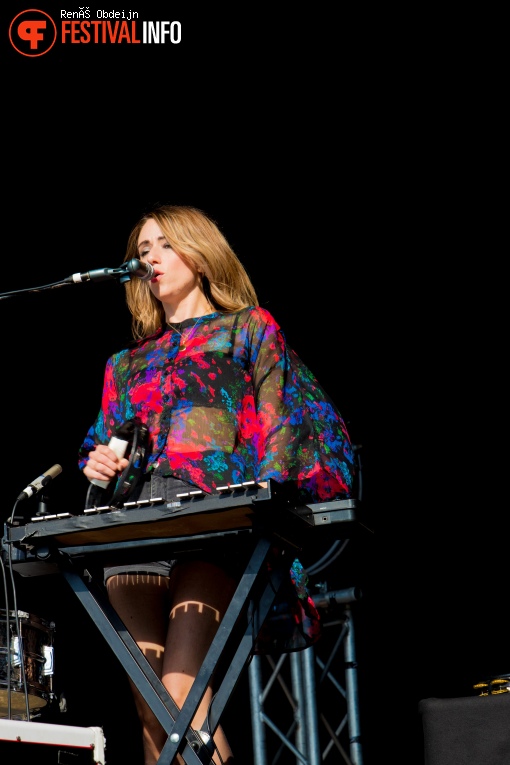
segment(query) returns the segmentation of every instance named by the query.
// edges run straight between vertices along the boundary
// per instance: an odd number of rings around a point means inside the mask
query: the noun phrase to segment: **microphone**
[[[118,267],[113,269],[109,268],[97,269],[86,272],[73,274],[64,280],[65,283],[79,283],[91,281],[102,281],[114,279],[120,279],[122,282],[129,281],[132,275],[144,280],[151,280],[156,274],[152,265],[134,258]]]
[[[126,265],[127,271],[137,277],[143,280],[150,280],[156,275],[155,270],[151,264],[141,261],[137,259],[131,259]]]
[[[34,495],[44,488],[51,480],[59,475],[62,471],[61,465],[55,464],[41,475],[38,477],[21,492],[17,498],[18,501],[28,498]]]

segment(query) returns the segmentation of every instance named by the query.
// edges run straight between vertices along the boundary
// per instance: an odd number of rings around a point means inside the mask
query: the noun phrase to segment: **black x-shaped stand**
[[[168,735],[157,765],[173,765],[179,752],[187,765],[212,764],[213,735],[219,725],[222,714],[237,683],[253,652],[259,629],[268,615],[284,577],[288,572],[296,551],[291,547],[279,557],[277,569],[272,561],[270,571],[267,564],[270,553],[275,541],[271,534],[257,533],[245,570],[183,707],[179,709],[172,699],[109,602],[104,589],[97,584],[87,568],[81,568],[72,557],[67,559],[69,564],[62,567],[62,573],[77,597]],[[207,717],[201,727],[211,738],[204,741],[200,735],[190,727],[202,698],[221,660],[227,668],[220,679],[215,675],[216,692]]]

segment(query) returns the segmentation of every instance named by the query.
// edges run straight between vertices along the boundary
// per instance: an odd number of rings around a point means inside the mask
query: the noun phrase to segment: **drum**
[[[10,682],[11,717],[26,717],[27,699],[29,712],[45,707],[53,697],[54,649],[54,624],[22,611],[8,611],[0,608],[0,718],[8,716],[9,686]]]

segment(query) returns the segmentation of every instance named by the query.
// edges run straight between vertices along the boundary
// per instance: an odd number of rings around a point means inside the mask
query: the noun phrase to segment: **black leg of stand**
[[[171,765],[174,761],[179,752],[187,765],[196,765],[213,760],[203,760],[201,756],[206,748],[197,733],[189,728],[218,663],[229,645],[233,629],[245,612],[256,583],[266,576],[265,563],[272,545],[271,539],[262,536],[257,542],[238,586],[183,707],[179,710],[102,591],[94,584],[71,570],[64,570],[63,575],[133,682],[163,727],[168,736],[157,765]],[[216,695],[207,724],[207,731],[212,735],[218,726],[223,711],[243,669],[249,660],[253,646],[254,635],[253,626],[248,625]],[[268,615],[281,581],[282,573],[276,570],[257,604],[256,612],[260,625]]]
[[[224,655],[234,627],[239,621],[241,614],[245,612],[256,582],[262,576],[266,578],[265,562],[272,545],[270,538],[260,538],[255,548],[223,619],[175,724],[172,736],[167,740],[157,765],[168,765],[179,750],[179,743],[192,720],[220,659]],[[210,711],[208,719],[203,722],[201,729],[206,731],[211,737],[210,747],[212,744],[212,737],[220,722],[221,715],[251,655],[255,632],[252,624],[248,624],[240,644],[220,684]],[[265,590],[258,603],[256,611],[259,623],[263,622],[269,612],[281,582],[282,572],[277,570],[266,585]]]
[[[254,645],[254,641],[262,624],[269,613],[276,594],[279,590],[286,571],[285,567],[272,571],[270,580],[266,585],[265,589],[259,599],[251,619],[247,626],[238,648],[221,683],[218,688],[209,712],[207,723],[207,731],[213,733],[219,725],[221,716],[228,702],[242,671],[250,660]],[[286,569],[290,568],[291,562],[290,560]]]
[[[179,714],[179,710],[141,651],[110,604],[93,582],[88,582],[72,570],[62,570],[63,575],[96,626],[112,649],[115,655],[159,721],[166,733],[170,735],[173,729],[174,719]],[[193,749],[187,743],[182,754],[186,753],[185,762],[189,765],[201,765],[202,761]],[[190,742],[196,747],[202,742],[194,733]]]

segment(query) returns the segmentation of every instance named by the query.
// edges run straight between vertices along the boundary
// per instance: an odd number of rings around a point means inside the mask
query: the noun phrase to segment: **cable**
[[[319,560],[307,567],[308,574],[313,574],[318,573],[335,561],[344,549],[349,540],[344,540],[340,550],[336,551],[341,544],[341,540],[335,540],[329,549]],[[357,467],[357,473],[356,498],[360,503],[362,500],[362,491],[363,487],[362,472],[362,467],[360,453],[362,445],[353,445],[353,450]]]
[[[9,564],[11,584],[13,595],[14,616],[16,633],[18,640],[18,648],[20,663],[20,669],[23,686],[27,721],[30,721],[29,698],[25,668],[25,659],[23,641],[20,625],[17,604],[16,585],[14,579],[12,563],[12,545],[9,543],[8,554]]]
[[[7,683],[7,702],[8,706],[7,711],[7,718],[11,719],[11,671],[10,673],[11,661],[10,636],[9,631],[9,603],[5,567],[2,556],[0,556],[0,560],[2,568],[2,575],[4,587],[4,595],[6,606],[6,636],[7,656],[6,661]]]
[[[351,539],[345,539],[342,544],[341,540],[336,540],[332,545],[328,552],[312,566],[307,566],[307,573],[310,575],[316,574],[323,570],[334,562],[340,555]]]
[[[25,701],[27,720],[28,722],[30,719],[28,689],[26,677],[24,651],[17,605],[16,586],[13,575],[12,558],[12,543],[8,544],[8,562],[13,598],[13,606],[15,631],[18,642],[18,650],[20,665],[20,672],[23,686]],[[10,635],[10,611],[8,605],[8,597],[4,564],[2,559],[2,565],[6,605],[6,632],[7,654],[8,690],[8,719],[11,719],[11,677],[12,653]],[[8,522],[11,522],[14,517],[17,501],[16,501],[12,513]]]

